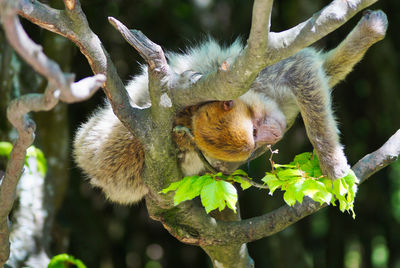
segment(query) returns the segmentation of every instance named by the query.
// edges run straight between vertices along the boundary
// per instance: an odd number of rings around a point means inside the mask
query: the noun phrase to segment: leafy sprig
[[[292,162],[287,165],[274,164],[272,172],[267,172],[262,181],[268,185],[271,196],[278,188],[285,192],[283,198],[288,205],[292,206],[297,202],[302,203],[304,196],[308,196],[315,201],[321,204],[325,203],[336,206],[336,200],[339,200],[339,207],[342,212],[346,211],[350,212],[355,219],[354,206],[354,200],[357,189],[358,180],[353,171],[351,169],[345,177],[334,180],[332,180],[322,175],[317,156],[312,153],[303,153],[296,156]]]
[[[222,211],[226,206],[236,212],[237,194],[236,188],[232,184],[236,182],[240,184],[244,191],[253,185],[259,188],[268,188],[270,196],[278,189],[285,192],[283,196],[284,200],[288,205],[292,206],[297,202],[302,203],[305,195],[306,196],[321,204],[327,203],[336,207],[336,200],[339,200],[339,207],[342,212],[349,211],[355,219],[354,206],[354,200],[357,189],[358,180],[352,170],[343,178],[332,180],[322,175],[317,156],[312,153],[304,153],[297,155],[291,163],[282,165],[275,163],[271,157],[279,151],[271,151],[270,161],[272,166],[272,171],[267,173],[263,179],[264,185],[257,183],[248,177],[247,173],[242,170],[237,170],[228,176],[221,173],[213,174],[206,174],[202,176],[192,176],[186,177],[179,181],[173,183],[167,188],[160,192],[167,193],[171,191],[175,191],[174,202],[175,206],[187,200],[191,200],[199,196],[202,204],[205,208],[207,213],[215,209]]]
[[[177,205],[187,200],[191,200],[200,195],[201,202],[207,213],[215,209],[222,211],[227,206],[231,209],[236,212],[237,194],[236,188],[231,183],[236,182],[240,184],[243,190],[248,189],[251,185],[248,181],[243,178],[248,176],[243,170],[237,170],[230,175],[223,175],[222,173],[212,174],[207,174],[200,176],[188,176],[179,181],[173,183],[167,188],[160,191],[163,193],[167,193],[171,191],[175,191],[174,200],[174,205]]]

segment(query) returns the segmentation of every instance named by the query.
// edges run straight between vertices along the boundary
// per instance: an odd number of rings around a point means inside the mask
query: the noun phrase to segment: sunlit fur
[[[222,102],[215,102],[202,107],[199,110],[193,117],[193,131],[196,145],[209,156],[220,160],[233,162],[238,161],[243,161],[249,158],[255,147],[253,136],[252,114],[249,108],[246,104],[239,100],[235,100],[231,109],[225,110]]]

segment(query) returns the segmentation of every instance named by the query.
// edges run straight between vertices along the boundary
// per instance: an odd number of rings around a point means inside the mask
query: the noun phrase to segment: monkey
[[[256,157],[266,150],[266,146],[279,142],[300,113],[303,119],[307,134],[318,156],[323,173],[332,179],[336,179],[345,176],[350,169],[339,140],[338,130],[331,107],[331,89],[344,78],[362,58],[370,46],[384,38],[388,24],[386,16],[382,11],[367,11],[353,30],[336,48],[326,52],[320,52],[312,48],[305,48],[292,56],[265,68],[260,72],[247,93],[236,99],[225,101],[213,101],[190,106],[177,113],[173,127],[182,126],[190,130],[192,134],[173,131],[173,138],[179,151],[178,159],[183,175],[187,176],[200,174],[207,171],[206,165],[196,151],[200,151],[212,167],[223,172],[231,172],[247,161]],[[104,107],[98,109],[77,131],[73,144],[74,161],[87,174],[92,185],[101,188],[109,200],[122,204],[132,204],[138,202],[148,193],[148,189],[142,181],[141,175],[144,165],[144,150],[138,139],[127,130],[113,113],[111,105],[107,103]],[[227,47],[220,46],[216,41],[210,39],[198,46],[190,49],[185,54],[167,53],[169,66],[176,73],[192,72],[198,78],[220,68],[222,64],[231,65],[244,48],[239,40]],[[133,78],[126,86],[132,106],[141,109],[150,107],[147,71],[144,67],[142,73]]]

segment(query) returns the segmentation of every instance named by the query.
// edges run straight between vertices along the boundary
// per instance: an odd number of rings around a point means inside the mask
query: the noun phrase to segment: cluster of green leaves
[[[191,200],[200,195],[201,202],[207,213],[215,209],[219,209],[220,212],[227,206],[231,209],[236,212],[237,194],[236,188],[231,183],[236,182],[240,184],[243,190],[247,189],[251,186],[249,182],[243,179],[242,176],[248,176],[243,170],[238,170],[230,175],[223,175],[222,173],[212,174],[207,174],[200,176],[191,176],[185,177],[181,180],[173,183],[167,188],[160,191],[163,193],[167,193],[171,191],[176,191],[174,197],[174,205],[176,205],[187,200]]]
[[[321,204],[325,203],[335,206],[338,199],[341,212],[347,211],[352,213],[353,218],[355,218],[354,207],[354,200],[357,189],[358,180],[353,171],[351,169],[345,177],[334,180],[332,180],[322,175],[317,156],[312,153],[303,153],[296,156],[292,162],[287,165],[273,164],[273,168],[272,172],[267,172],[262,181],[267,184],[271,195],[278,188],[285,192],[283,198],[288,205],[293,206],[297,202],[302,203],[304,196],[308,196],[315,201]]]
[[[30,173],[37,172],[38,172],[43,176],[46,174],[47,170],[47,163],[44,155],[42,151],[34,146],[32,144],[27,150],[27,152],[25,158],[25,165]],[[11,143],[7,142],[0,142],[0,156],[3,156],[9,158],[12,150],[13,146]],[[32,162],[28,160],[33,158],[35,161],[35,166],[31,166]]]
[[[79,268],[86,268],[86,267],[82,261],[78,259],[76,259],[72,256],[67,254],[60,254],[55,256],[50,260],[50,261],[47,267],[48,268],[70,268],[74,267]]]
[[[273,168],[271,172],[267,172],[265,177],[261,180],[269,187],[269,194],[272,195],[278,188],[284,191],[284,200],[288,205],[292,206],[297,202],[302,203],[304,196],[308,196],[316,202],[330,204],[335,206],[338,199],[341,212],[347,211],[352,213],[353,218],[355,217],[354,208],[354,200],[357,189],[358,180],[352,170],[343,178],[332,180],[322,175],[317,156],[308,152],[297,155],[292,162],[286,165],[276,164],[272,162]],[[200,195],[201,203],[205,208],[207,213],[215,209],[223,210],[226,206],[236,212],[237,192],[233,184],[235,182],[240,184],[243,190],[247,189],[251,186],[250,181],[252,180],[243,170],[237,170],[230,175],[223,175],[222,173],[212,174],[206,174],[202,176],[192,176],[186,177],[179,181],[173,183],[167,188],[160,192],[167,193],[171,191],[175,191],[174,200],[174,204],[177,205],[187,200],[191,200]]]

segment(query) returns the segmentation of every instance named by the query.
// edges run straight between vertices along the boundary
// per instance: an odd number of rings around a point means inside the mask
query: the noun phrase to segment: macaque
[[[174,126],[182,126],[190,130],[192,134],[176,132],[172,134],[180,153],[178,157],[182,172],[185,176],[203,173],[208,170],[196,151],[200,151],[212,167],[223,172],[231,172],[243,163],[265,151],[266,146],[276,144],[291,126],[300,112],[303,119],[307,134],[318,156],[323,173],[333,179],[345,176],[350,169],[339,140],[338,131],[331,107],[331,88],[343,79],[361,59],[369,47],[384,37],[388,23],[385,14],[381,11],[367,11],[353,30],[338,47],[327,52],[318,52],[312,48],[303,49],[296,54],[262,70],[253,83],[249,91],[237,99],[226,101],[214,101],[187,107],[176,115]],[[74,141],[74,154],[76,162],[88,176],[92,185],[102,188],[108,199],[121,204],[130,204],[140,201],[149,191],[140,178],[144,164],[144,151],[139,141],[122,124],[113,113],[111,106],[109,104],[98,110],[79,128]],[[238,40],[229,47],[221,47],[214,40],[209,40],[183,54],[171,53],[167,54],[168,62],[172,70],[177,73],[188,71],[194,72],[200,77],[218,69],[224,64],[231,65],[244,48]],[[132,105],[142,109],[150,106],[147,72],[144,68],[142,73],[131,80],[127,86]]]

